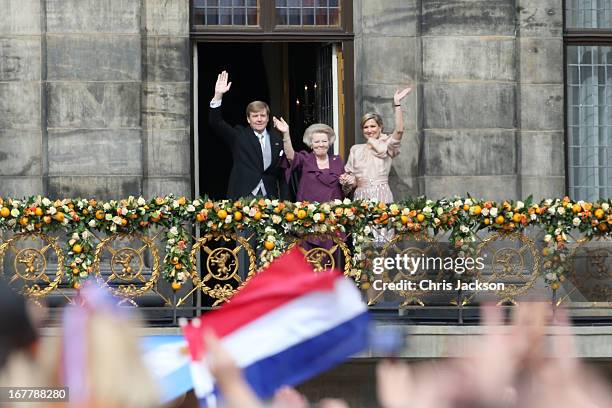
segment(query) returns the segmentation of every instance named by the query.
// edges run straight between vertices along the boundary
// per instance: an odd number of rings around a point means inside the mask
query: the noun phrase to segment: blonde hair
[[[320,123],[316,123],[309,126],[305,131],[303,137],[303,142],[310,148],[312,148],[312,138],[315,133],[322,133],[327,135],[329,144],[330,146],[334,144],[336,137],[334,130],[329,126],[325,124]]]
[[[265,110],[268,116],[270,115],[270,110],[268,104],[262,101],[254,101],[250,103],[249,103],[246,108],[246,114],[248,118],[250,115],[250,113],[254,113],[259,112],[263,110]]]
[[[381,116],[377,113],[372,112],[368,112],[362,116],[360,124],[362,129],[366,121],[373,119],[378,125],[381,129],[382,131],[383,125],[383,121]]]

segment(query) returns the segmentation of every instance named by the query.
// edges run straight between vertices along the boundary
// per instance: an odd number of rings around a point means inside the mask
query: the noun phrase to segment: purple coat
[[[300,151],[295,153],[293,160],[290,165],[286,158],[282,166],[286,168],[285,176],[288,183],[293,171],[301,171],[301,176],[297,194],[297,201],[326,202],[336,199],[343,199],[343,194],[342,187],[339,181],[340,175],[344,173],[344,164],[342,158],[337,155],[330,156],[329,161],[329,169],[319,169],[316,160],[316,156],[311,152]]]

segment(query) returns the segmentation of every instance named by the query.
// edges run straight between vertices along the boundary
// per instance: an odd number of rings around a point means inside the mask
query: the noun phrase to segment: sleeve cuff
[[[214,99],[210,101],[210,108],[217,108],[221,106],[222,102],[222,100],[216,100]]]

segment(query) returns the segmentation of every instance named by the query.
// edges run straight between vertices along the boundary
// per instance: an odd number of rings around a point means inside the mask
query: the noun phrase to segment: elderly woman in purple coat
[[[288,163],[286,174],[287,181],[289,181],[292,172],[299,171],[301,175],[297,193],[297,201],[326,202],[343,198],[343,191],[339,180],[344,171],[344,164],[341,156],[329,154],[329,149],[334,143],[336,136],[333,129],[327,125],[318,123],[308,127],[304,133],[303,140],[306,145],[311,148],[313,152],[294,152],[289,133],[289,127],[283,119],[273,118],[274,126],[283,133],[284,152]]]

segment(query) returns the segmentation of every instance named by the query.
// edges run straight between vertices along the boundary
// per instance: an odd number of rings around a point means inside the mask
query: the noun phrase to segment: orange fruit
[[[174,268],[178,270],[181,270],[183,267],[182,263],[177,263]]]
[[[262,213],[258,211],[254,214],[253,219],[256,220],[260,220],[262,217]]]
[[[208,201],[204,204],[204,208],[206,209],[210,209],[214,207],[214,204],[212,202]]]
[[[82,246],[79,244],[75,244],[74,246],[73,244],[72,250],[74,253],[79,254],[82,252]]]
[[[42,216],[44,212],[43,211],[40,207],[36,207],[35,211],[34,212],[36,216]]]
[[[556,290],[558,290],[560,287],[560,283],[556,281],[551,284],[551,289]]]
[[[499,225],[503,224],[505,222],[505,218],[501,215],[500,215],[495,218],[495,223]]]
[[[293,222],[295,219],[295,215],[293,213],[289,212],[285,214],[285,220],[289,222]]]
[[[49,216],[44,216],[43,219],[44,223],[48,224],[51,222],[52,218]]]
[[[275,243],[270,241],[265,240],[267,241],[264,242],[264,246],[266,250],[270,250],[274,249],[275,245]]]
[[[521,220],[521,214],[517,213],[514,213],[512,219],[515,223],[519,223]]]
[[[78,282],[74,282],[73,284],[73,288],[77,290],[79,290],[81,288],[81,284]],[[78,270],[77,271],[78,273]]]
[[[19,221],[22,226],[26,226],[27,225],[29,221],[28,217],[22,217]]]
[[[574,204],[572,207],[573,214],[574,213],[579,213],[582,209],[580,205],[578,204]]]
[[[478,205],[476,205],[472,207],[473,214],[476,215],[480,215],[482,211],[482,208]]]
[[[186,203],[186,199],[183,195],[182,197],[180,197],[177,201],[179,205],[185,205]]]
[[[298,219],[302,219],[306,218],[307,214],[307,212],[305,210],[301,209],[299,211],[298,209],[297,215]]]
[[[604,209],[598,208],[600,209],[595,210],[594,214],[596,218],[600,219],[603,218],[604,214],[605,214],[603,210]]]
[[[5,207],[2,207],[1,211],[0,209],[0,215],[5,218],[10,216],[10,212],[9,208]]]
[[[326,218],[324,213],[320,213],[319,212],[320,216],[319,222],[324,222]]]
[[[171,285],[173,290],[175,291],[179,290],[182,286],[182,284],[178,282],[175,281],[171,283],[173,284]]]
[[[598,225],[598,229],[603,232],[607,231],[608,229],[608,227],[606,223],[601,223]]]
[[[228,215],[227,211],[222,209],[217,212],[217,216],[221,219],[225,219]]]
[[[402,224],[407,224],[408,222],[408,218],[409,220],[408,216],[405,215],[401,215],[400,219]]]
[[[489,225],[490,224],[490,220],[491,219],[487,218],[484,220],[484,224],[486,225]]]
[[[418,222],[423,222],[425,219],[425,215],[421,213],[418,213],[416,217]]]
[[[58,212],[54,215],[54,219],[59,222],[63,222],[65,218],[65,216],[63,212]]]
[[[103,210],[97,210],[95,214],[95,218],[99,220],[101,220],[105,218],[105,214]]]
[[[234,214],[234,220],[238,221],[242,220],[243,216],[242,212],[238,211],[235,211]]]
[[[469,211],[470,207],[469,205],[465,204],[463,206],[463,210],[465,211]]]
[[[196,219],[198,222],[202,222],[205,221],[206,218],[205,215],[201,212],[196,215]]]

